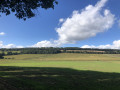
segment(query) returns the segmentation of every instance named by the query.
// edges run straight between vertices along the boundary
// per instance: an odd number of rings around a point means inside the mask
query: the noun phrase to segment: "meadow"
[[[59,54],[27,54],[15,55],[5,56],[6,59],[0,59],[0,90],[120,90],[120,54],[87,54],[67,53],[61,53]]]

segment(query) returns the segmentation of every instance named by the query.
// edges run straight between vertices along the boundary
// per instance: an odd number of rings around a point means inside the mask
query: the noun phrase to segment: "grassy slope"
[[[13,59],[6,59],[0,60],[0,66],[13,66],[30,67],[62,67],[73,68],[79,70],[91,70],[96,71],[113,72],[120,72],[120,54],[75,54],[69,53],[71,54],[66,53],[68,54],[29,54],[19,55],[5,56],[8,58],[15,58]]]
[[[89,61],[90,60],[91,61],[95,61],[93,60],[100,61],[98,60],[103,61],[107,60],[110,61],[110,60],[113,61],[120,60],[120,54],[84,54],[70,53],[62,53],[60,54],[27,54],[19,55],[5,56],[7,58],[15,58],[15,60],[45,60],[43,61],[48,60],[46,61],[51,60],[49,61],[54,60],[65,61],[69,60],[69,61],[71,60],[76,61],[74,60],[82,61],[86,61],[84,60]]]
[[[25,55],[5,56],[10,58],[14,57],[14,59],[2,60],[0,60],[0,87],[9,90],[14,88],[14,90],[120,90],[120,85],[119,87],[120,81],[120,59],[119,55],[113,54],[108,55],[100,54],[54,54],[41,54],[37,55]],[[8,84],[8,88],[6,88],[6,84],[7,82]]]

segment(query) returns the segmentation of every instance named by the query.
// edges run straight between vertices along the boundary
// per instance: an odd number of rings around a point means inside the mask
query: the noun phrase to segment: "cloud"
[[[44,47],[42,46],[46,47],[53,46],[53,47],[59,45],[57,46],[67,44],[73,44],[77,42],[78,41],[84,40],[88,38],[96,36],[99,33],[104,32],[111,28],[114,23],[114,21],[115,19],[113,14],[107,9],[103,10],[103,7],[107,1],[108,0],[103,0],[99,1],[94,7],[93,5],[89,5],[82,10],[81,12],[79,11],[73,11],[72,15],[70,15],[72,16],[65,19],[61,18],[59,21],[60,24],[61,22],[61,26],[57,28],[56,27],[56,31],[58,34],[58,40],[55,40],[51,42],[52,41],[46,41],[46,40],[36,43],[38,44],[32,45],[35,47]]]
[[[57,47],[61,45],[56,41],[55,40],[53,41],[49,41],[46,40],[39,42],[31,47]]]
[[[84,10],[83,8],[82,12],[77,11],[73,11],[73,12],[72,16],[67,18],[63,23],[61,27],[56,29],[57,32],[59,36],[59,41],[64,44],[69,43],[76,43],[74,42],[84,40],[86,39],[97,35],[98,33],[103,32],[107,30],[112,27],[112,26],[114,22],[114,15],[110,13],[110,11],[106,9],[106,10],[103,11],[103,14],[101,14],[102,8],[106,2],[108,0],[102,0],[95,5],[96,6],[88,5]]]
[[[93,45],[85,45],[80,48],[94,48],[107,49],[120,49],[120,40],[116,40],[114,41],[113,42],[111,46],[110,44],[104,45],[95,46]]]
[[[0,40],[0,48],[23,48],[23,46],[17,46],[13,44],[4,45],[2,40],[1,42]]]
[[[2,35],[6,35],[5,34],[4,32],[0,32],[1,37]]]
[[[59,19],[59,23],[61,23],[65,21],[63,20],[65,19],[61,18]]]

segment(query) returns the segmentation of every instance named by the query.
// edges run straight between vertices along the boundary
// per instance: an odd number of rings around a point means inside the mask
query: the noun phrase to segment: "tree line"
[[[0,59],[3,59],[5,55],[11,55],[26,54],[51,54],[66,53],[74,53],[89,54],[120,54],[120,49],[104,49],[90,48],[86,48],[72,47],[61,47],[57,48],[49,47],[43,47],[41,48],[12,48],[8,49],[4,48],[0,49]]]
[[[25,54],[50,54],[65,53],[74,53],[89,54],[120,54],[120,50],[118,49],[104,49],[90,48],[86,48],[72,47],[61,47],[57,48],[49,47],[44,47],[40,48],[17,48],[5,49],[7,48],[0,49],[0,50],[2,53],[2,55],[10,55]]]

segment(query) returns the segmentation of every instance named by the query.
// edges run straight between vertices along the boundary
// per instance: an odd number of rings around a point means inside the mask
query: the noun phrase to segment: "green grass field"
[[[64,53],[60,54],[29,54],[19,55],[5,56],[5,58],[14,58],[12,59],[1,59],[0,62],[0,90],[120,90],[120,54],[77,54],[67,53]]]

